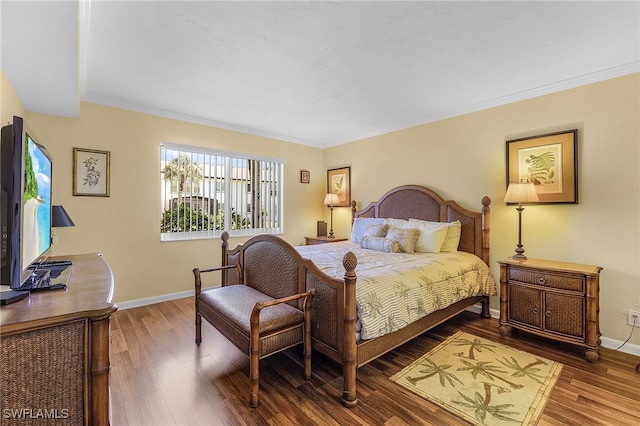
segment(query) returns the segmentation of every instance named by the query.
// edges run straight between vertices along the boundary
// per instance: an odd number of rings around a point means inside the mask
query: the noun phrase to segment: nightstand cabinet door
[[[509,302],[508,307],[509,313],[508,317],[510,323],[515,323],[536,328],[542,331],[542,318],[541,314],[543,310],[542,292],[538,290],[514,284],[508,287],[508,298]]]
[[[584,298],[554,293],[545,293],[545,303],[543,321],[544,319],[544,330],[551,332],[558,333],[564,336],[572,336],[578,339],[578,341],[583,341],[585,336],[584,331],[585,327],[584,306]]]
[[[585,355],[589,361],[594,362],[599,358],[598,350],[600,343],[599,316],[599,274],[602,268],[598,266],[575,264],[534,259],[518,260],[499,261],[500,269],[500,310],[499,329],[501,335],[505,335],[509,326],[546,337],[586,347]]]

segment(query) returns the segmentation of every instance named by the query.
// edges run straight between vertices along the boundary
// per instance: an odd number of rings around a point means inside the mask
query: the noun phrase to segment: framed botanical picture
[[[506,141],[506,161],[507,167],[506,186],[510,183],[534,183],[540,203],[578,203],[578,175],[577,152],[577,129]]]
[[[333,207],[349,207],[351,203],[350,167],[343,167],[341,168],[331,169],[327,171],[327,193],[334,193],[338,195],[339,201],[340,202]]]
[[[301,170],[300,173],[300,182],[303,183],[307,184],[310,183],[310,172],[307,170]]]
[[[79,148],[73,148],[73,196],[97,196],[108,197],[110,194],[110,152]]]

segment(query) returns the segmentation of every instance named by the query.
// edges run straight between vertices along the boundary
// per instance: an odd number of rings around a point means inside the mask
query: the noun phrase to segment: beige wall
[[[75,227],[53,229],[58,238],[53,254],[100,252],[113,270],[115,281],[114,302],[129,301],[191,290],[193,286],[192,268],[218,265],[220,261],[220,239],[176,242],[161,242],[159,233],[160,213],[160,185],[159,148],[162,141],[263,155],[285,160],[285,237],[291,244],[304,244],[304,235],[315,235],[315,221],[322,219],[324,212],[322,204],[325,187],[322,151],[316,148],[157,117],[89,103],[81,103],[80,119],[71,119],[24,111],[14,102],[8,105],[7,117],[21,115],[53,156],[53,204],[62,204],[75,222]],[[78,147],[110,151],[111,157],[111,197],[72,196],[72,147]],[[302,184],[299,180],[300,168],[311,171],[311,184]],[[3,86],[2,99],[5,105],[5,91]],[[241,241],[233,239],[233,244]]]
[[[361,208],[395,186],[408,183],[425,185],[471,209],[480,209],[480,199],[486,194],[493,199],[491,217],[491,265],[496,278],[500,276],[496,261],[512,255],[517,241],[517,211],[502,201],[505,191],[505,142],[515,138],[574,128],[578,129],[579,204],[528,206],[523,212],[523,243],[528,257],[602,265],[600,307],[601,331],[605,337],[625,341],[631,330],[626,319],[628,309],[640,310],[640,188],[639,73],[590,85],[403,130],[326,149],[324,155],[326,168],[350,164],[352,176],[352,195]],[[337,234],[349,233],[346,209],[338,209],[333,218]],[[640,344],[640,335],[635,333],[631,343]],[[497,297],[492,299],[492,309],[499,309]]]
[[[159,154],[161,141],[262,155],[285,159],[285,233],[283,237],[293,244],[302,244],[304,235],[314,235],[313,218],[323,215],[321,202],[323,187],[318,177],[322,175],[322,155],[319,149],[209,127],[191,124],[82,102],[79,120],[68,120],[48,115],[28,113],[27,118],[32,127],[36,128],[54,157],[54,202],[62,204],[73,218],[77,227],[56,229],[59,239],[58,253],[101,252],[113,269],[116,281],[115,302],[126,301],[188,290],[193,286],[192,269],[197,266],[218,265],[220,261],[220,240],[161,242],[159,233],[160,213],[160,178]],[[72,197],[72,146],[111,151],[111,197]],[[300,184],[299,169],[311,170],[312,184]]]
[[[626,309],[640,310],[640,175],[639,84],[640,74],[636,74],[329,148],[324,150],[81,102],[79,120],[26,112],[2,73],[1,116],[4,124],[13,115],[22,115],[54,156],[54,203],[64,205],[77,227],[55,229],[60,241],[55,248],[57,254],[100,252],[111,265],[116,279],[116,303],[191,290],[193,267],[219,263],[219,241],[160,242],[158,233],[160,196],[159,143],[165,141],[285,158],[285,238],[293,244],[301,244],[305,235],[315,235],[315,220],[329,219],[328,210],[321,205],[326,188],[326,169],[349,165],[352,172],[352,197],[363,207],[396,185],[413,183],[427,186],[471,209],[479,209],[481,197],[488,194],[493,200],[491,221],[492,269],[498,278],[497,260],[512,255],[517,239],[517,211],[501,202],[505,191],[505,140],[571,128],[579,128],[579,205],[526,206],[523,217],[523,241],[527,256],[602,265],[601,326],[604,337],[624,341],[631,330],[626,324]],[[72,197],[72,147],[90,148],[111,151],[111,198]],[[337,235],[349,235],[350,210],[340,207],[334,211],[334,229]],[[311,170],[311,184],[299,184],[299,169]],[[640,337],[637,333],[630,343],[639,345]],[[495,297],[491,308],[499,308]]]

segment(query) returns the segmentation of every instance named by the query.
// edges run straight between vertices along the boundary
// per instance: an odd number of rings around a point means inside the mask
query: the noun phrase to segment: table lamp
[[[333,227],[332,222],[333,218],[332,217],[333,209],[336,204],[339,204],[339,199],[337,194],[331,193],[327,193],[324,200],[324,205],[329,207],[330,209],[330,231],[328,237],[330,239],[334,238]]]
[[[76,226],[65,210],[63,206],[59,205],[52,205],[52,227],[61,227]]]
[[[510,183],[507,190],[504,200],[507,203],[516,203],[519,205],[516,209],[519,215],[518,220],[518,243],[515,250],[516,254],[512,256],[512,259],[517,260],[525,260],[528,258],[524,255],[524,251],[522,244],[521,234],[522,212],[524,209],[522,203],[538,202],[539,200],[535,187],[533,183]]]

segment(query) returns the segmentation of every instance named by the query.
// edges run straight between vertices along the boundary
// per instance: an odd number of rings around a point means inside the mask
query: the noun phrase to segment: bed
[[[404,310],[418,314],[409,321],[399,317],[394,321],[387,320],[393,315],[385,314],[384,327],[378,322],[359,328],[365,321],[357,316],[365,311],[362,296],[357,296],[358,263],[381,249],[362,252],[361,241],[294,247],[275,236],[258,236],[234,248],[228,248],[228,236],[223,236],[222,265],[240,265],[241,277],[233,277],[231,272],[223,275],[223,285],[243,281],[244,277],[253,274],[271,274],[280,278],[278,271],[270,270],[277,267],[283,254],[298,266],[286,279],[298,280],[301,290],[316,289],[312,311],[312,332],[313,348],[343,366],[343,406],[352,407],[357,404],[356,371],[362,366],[472,306],[479,304],[481,317],[489,317],[489,296],[496,293],[495,281],[489,269],[489,232],[490,198],[485,196],[480,211],[470,211],[450,200],[445,200],[429,188],[416,185],[404,185],[388,191],[377,201],[358,211],[354,202],[352,206],[355,231],[357,223],[381,222],[387,218],[403,221],[459,223],[459,243],[456,251],[430,257],[474,258],[483,264],[483,280],[493,283],[482,290],[464,292],[454,299],[438,296],[431,307],[428,302],[413,302],[413,308]],[[418,256],[393,254],[405,264],[408,271],[423,268],[412,264]],[[363,265],[361,289],[375,278],[366,261]],[[382,264],[380,253],[375,253],[374,269]]]

